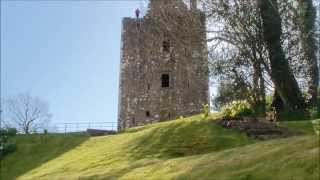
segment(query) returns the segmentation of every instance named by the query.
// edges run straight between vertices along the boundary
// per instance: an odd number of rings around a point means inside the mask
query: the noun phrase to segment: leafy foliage
[[[316,42],[315,39],[319,37],[319,31],[315,32],[315,12],[316,6],[312,4],[312,0],[292,2],[287,0],[281,1],[272,0],[272,1],[226,0],[215,1],[209,0],[204,0],[204,10],[207,14],[209,38],[209,54],[210,60],[209,66],[214,80],[223,81],[227,80],[231,81],[242,82],[242,89],[238,88],[234,90],[234,94],[246,97],[241,99],[245,99],[251,104],[257,114],[265,112],[265,94],[276,89],[281,92],[281,97],[287,104],[290,109],[297,109],[304,110],[305,106],[304,100],[307,100],[301,96],[301,91],[311,90],[308,95],[313,95],[319,81],[318,69],[315,56],[316,50],[315,46]],[[232,90],[226,89],[224,93],[219,93],[214,102],[218,105],[235,97],[232,93]],[[271,56],[270,52],[277,53]],[[230,94],[231,91],[231,95],[224,96],[223,94]],[[271,37],[269,40],[264,37]],[[268,10],[265,14],[263,10]],[[271,46],[274,50],[270,49]]]
[[[202,112],[203,114],[203,119],[205,119],[209,117],[210,109],[209,110],[209,106],[210,105],[206,104],[204,105],[203,106]]]
[[[317,100],[317,107],[318,117],[320,117],[320,88],[318,88],[318,93],[317,97],[318,95]]]
[[[0,129],[0,159],[1,159],[6,155],[15,151],[16,150],[16,146],[14,141],[11,138],[17,135],[17,130],[13,128],[7,128],[5,129]]]
[[[318,108],[317,107],[313,107],[309,109],[308,108],[308,112],[311,119],[315,119],[319,117],[318,110]]]
[[[273,97],[271,95],[267,95],[266,98],[266,111],[272,111],[272,105]]]
[[[227,105],[222,108],[222,113],[224,117],[231,117],[248,116],[252,116],[254,113],[251,106],[250,105],[247,101],[233,101],[233,102]]]
[[[240,79],[233,78],[231,81],[231,79],[220,81],[218,88],[217,94],[214,98],[213,103],[215,109],[218,110],[219,110],[224,106],[228,104],[234,102],[232,101],[244,100],[248,99],[249,93],[246,88],[246,84]]]
[[[312,123],[314,128],[315,134],[320,135],[320,119],[316,120],[313,120]]]

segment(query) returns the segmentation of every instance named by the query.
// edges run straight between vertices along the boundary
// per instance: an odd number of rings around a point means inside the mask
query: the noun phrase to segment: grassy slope
[[[319,147],[319,139],[312,134],[310,122],[303,122],[300,126],[308,135],[264,142],[258,142],[236,132],[224,129],[209,121],[202,120],[198,115],[187,119],[155,124],[129,130],[128,132],[113,136],[91,138],[75,148],[50,161],[44,163],[38,167],[22,175],[19,179],[142,179],[263,179],[300,179],[318,179],[319,169]],[[295,122],[281,124],[290,127],[298,128]]]
[[[3,180],[9,179],[13,179],[20,175],[25,173],[52,159],[53,159],[70,150],[77,146],[88,139],[88,137],[81,135],[64,136],[62,135],[29,135],[27,136],[17,135],[14,140],[17,145],[17,151],[5,157],[0,163],[0,179]]]
[[[286,121],[284,122],[280,122],[280,126],[287,127],[298,132],[300,132],[306,134],[312,134],[310,135],[314,134],[314,128],[311,122],[312,121]],[[320,122],[320,119],[319,120]]]

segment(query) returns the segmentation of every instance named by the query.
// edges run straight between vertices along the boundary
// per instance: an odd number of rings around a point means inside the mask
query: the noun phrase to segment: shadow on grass
[[[318,171],[320,166],[320,162],[315,160],[319,158],[319,150],[317,136],[304,136],[300,137],[296,137],[285,139],[279,139],[262,142],[255,144],[235,149],[231,149],[227,155],[228,150],[213,156],[208,156],[192,164],[192,168],[179,174],[180,175],[174,178],[178,180],[191,179],[195,179],[210,180],[214,177],[214,179],[250,180],[291,179],[299,179],[318,180],[320,175]],[[169,172],[171,173],[175,173],[174,169]],[[188,159],[192,161],[189,157]]]
[[[89,137],[83,134],[77,134],[63,135],[59,134],[45,135],[36,135],[19,135],[15,137],[15,139],[17,146],[17,150],[13,153],[8,155],[1,160],[0,173],[0,180],[9,180],[14,179],[23,174],[49,161],[74,148],[82,143],[88,139]]]
[[[140,137],[129,143],[127,147],[131,153],[132,158],[137,159],[152,157],[167,159],[177,157],[181,157],[199,154],[203,154],[249,144],[256,142],[245,135],[222,128],[209,121],[203,121],[190,121],[173,123],[169,124],[164,127],[155,127],[150,129]]]
[[[157,163],[153,161],[145,161],[143,162],[130,162],[128,166],[124,168],[120,168],[107,173],[98,174],[85,177],[82,179],[91,180],[114,180],[122,178],[127,179],[130,177],[124,177],[131,172],[133,172],[138,169],[146,167],[151,167],[155,165]],[[139,178],[132,177],[129,178],[131,179],[137,179]]]
[[[315,134],[314,128],[312,122],[313,121],[307,120],[305,121],[280,121],[279,124],[282,128],[283,127],[290,129],[292,131],[294,131],[302,134],[313,135]]]

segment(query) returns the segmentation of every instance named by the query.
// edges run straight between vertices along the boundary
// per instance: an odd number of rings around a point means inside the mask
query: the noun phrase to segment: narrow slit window
[[[175,53],[173,51],[170,55],[170,58],[171,62],[175,62]]]
[[[132,124],[135,125],[136,124],[135,119],[136,118],[132,118]]]
[[[163,52],[170,52],[170,41],[166,40],[165,42],[164,40],[162,44],[163,48]]]
[[[169,87],[170,83],[170,79],[169,74],[162,74],[161,80],[162,82],[162,87],[164,88]]]
[[[150,117],[150,112],[148,111],[146,111],[146,117]]]

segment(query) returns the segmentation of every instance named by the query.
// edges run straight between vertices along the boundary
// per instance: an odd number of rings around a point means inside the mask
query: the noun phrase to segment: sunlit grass
[[[134,128],[120,134],[111,136],[90,138],[73,149],[59,156],[40,165],[36,168],[22,175],[18,179],[89,179],[172,179],[249,179],[318,179],[319,169],[319,147],[319,138],[313,134],[307,124],[301,128],[309,134],[289,138],[262,142],[248,138],[243,134],[217,126],[212,120],[205,120],[199,115],[186,118]],[[290,124],[283,123],[283,125],[299,129],[300,125]]]
[[[84,135],[76,134],[68,135],[66,136],[58,134],[52,135],[45,135],[34,134],[30,135],[17,135],[14,139],[17,145],[17,149],[14,153],[10,154],[4,158],[1,162],[0,171],[0,180],[12,179],[31,170],[48,161],[55,158],[68,151],[76,147],[80,144],[88,139],[88,137]]]

